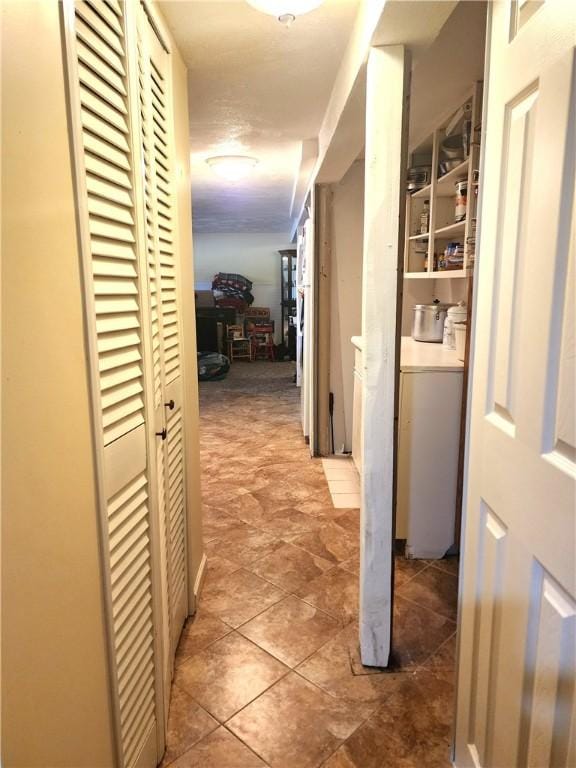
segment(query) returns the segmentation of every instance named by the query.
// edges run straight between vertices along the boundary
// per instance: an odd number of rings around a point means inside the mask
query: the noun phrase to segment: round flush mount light
[[[265,13],[276,17],[282,23],[286,26],[290,26],[297,16],[307,13],[319,7],[325,0],[247,0],[248,4],[254,8]]]
[[[247,156],[237,155],[222,155],[207,158],[206,162],[218,176],[229,181],[238,181],[246,177],[252,173],[258,162],[256,158]]]

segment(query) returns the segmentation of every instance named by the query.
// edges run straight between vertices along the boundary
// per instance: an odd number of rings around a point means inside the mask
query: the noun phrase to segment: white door
[[[145,281],[138,252],[133,137],[129,106],[128,59],[124,4],[93,0],[64,4],[78,205],[86,295],[86,317],[94,411],[94,433],[101,506],[105,594],[107,599],[110,656],[119,766],[155,766],[163,739],[157,736],[157,723],[161,720],[156,671],[160,652],[156,630],[154,590],[151,474],[147,454],[147,426],[145,356],[146,329],[143,323],[142,287]]]
[[[518,766],[571,768],[576,765],[575,698],[575,487],[576,465],[575,400],[575,232],[574,184],[576,132],[575,48],[576,40],[576,3],[560,0],[505,2],[491,3],[488,36],[489,72],[484,130],[486,137],[481,208],[477,298],[475,314],[471,409],[466,491],[465,540],[461,600],[456,747],[456,765],[507,768]]]
[[[187,612],[186,541],[184,485],[184,447],[183,443],[179,297],[176,243],[176,219],[174,193],[174,158],[169,55],[145,11],[141,9],[138,19],[138,72],[146,253],[148,274],[149,314],[152,364],[159,518],[164,576],[167,598],[165,609],[167,623],[164,627],[165,653],[165,677],[171,676],[175,651]]]

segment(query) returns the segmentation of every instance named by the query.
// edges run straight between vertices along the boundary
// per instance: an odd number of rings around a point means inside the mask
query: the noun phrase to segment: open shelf
[[[435,230],[435,237],[441,239],[445,237],[449,237],[453,235],[464,234],[466,225],[466,220],[461,221]]]
[[[439,197],[452,197],[455,195],[454,186],[457,182],[467,179],[469,167],[469,159],[466,159],[456,167],[439,178],[436,183],[436,195]]]
[[[474,83],[458,108],[438,120],[437,126],[432,133],[412,145],[409,160],[409,170],[417,169],[423,166],[430,166],[430,183],[421,189],[406,192],[404,247],[404,277],[411,280],[460,279],[473,275],[475,251],[475,231],[477,201],[482,93],[482,83]],[[459,243],[458,253],[462,253],[462,259],[455,262],[462,267],[455,270],[431,271],[423,269],[425,265],[445,263],[444,256],[450,243]],[[468,158],[449,161],[448,156],[460,147],[461,157],[466,146],[469,150]],[[450,162],[455,165],[449,172],[440,175],[443,162]],[[411,234],[419,230],[421,222],[426,226],[426,218],[430,232],[423,234]],[[457,186],[459,182],[467,182],[467,200],[463,200],[463,189]],[[447,137],[454,137],[451,148],[444,150],[444,142]],[[454,222],[455,213],[466,215],[463,221]],[[421,178],[412,173],[406,178]],[[447,259],[447,263],[455,263],[453,259]]]
[[[432,185],[430,183],[424,187],[412,193],[412,197],[416,199],[423,198],[429,198],[431,194]]]

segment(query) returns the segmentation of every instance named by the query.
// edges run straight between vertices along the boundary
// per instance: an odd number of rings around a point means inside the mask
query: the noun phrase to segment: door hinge
[[[154,433],[156,434],[154,435],[159,436],[163,439],[161,440],[166,440],[167,436],[167,429],[165,427],[159,432]]]

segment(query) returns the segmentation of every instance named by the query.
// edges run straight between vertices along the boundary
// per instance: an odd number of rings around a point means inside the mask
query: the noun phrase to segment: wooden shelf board
[[[429,198],[431,194],[431,184],[429,184],[422,188],[423,189],[418,190],[411,194],[412,198],[414,199]]]
[[[429,239],[429,237],[430,233],[427,233],[423,234],[419,234],[408,237],[410,241],[421,240],[425,240]]]
[[[467,269],[465,270],[451,270],[431,272],[404,272],[404,279],[450,279],[467,278],[473,270]]]
[[[452,235],[457,234],[464,233],[466,221],[465,220],[435,230],[435,237],[448,237]]]
[[[467,277],[471,274],[471,270],[467,269],[463,269],[461,270],[448,270],[432,272],[431,275],[434,279],[444,279],[463,278]]]
[[[409,279],[426,279],[431,277],[430,273],[422,271],[420,272],[404,272],[404,278]]]
[[[440,197],[452,197],[456,195],[454,184],[458,181],[464,180],[468,177],[469,163],[469,159],[466,159],[459,165],[444,175],[438,178],[436,186],[436,194]]]

